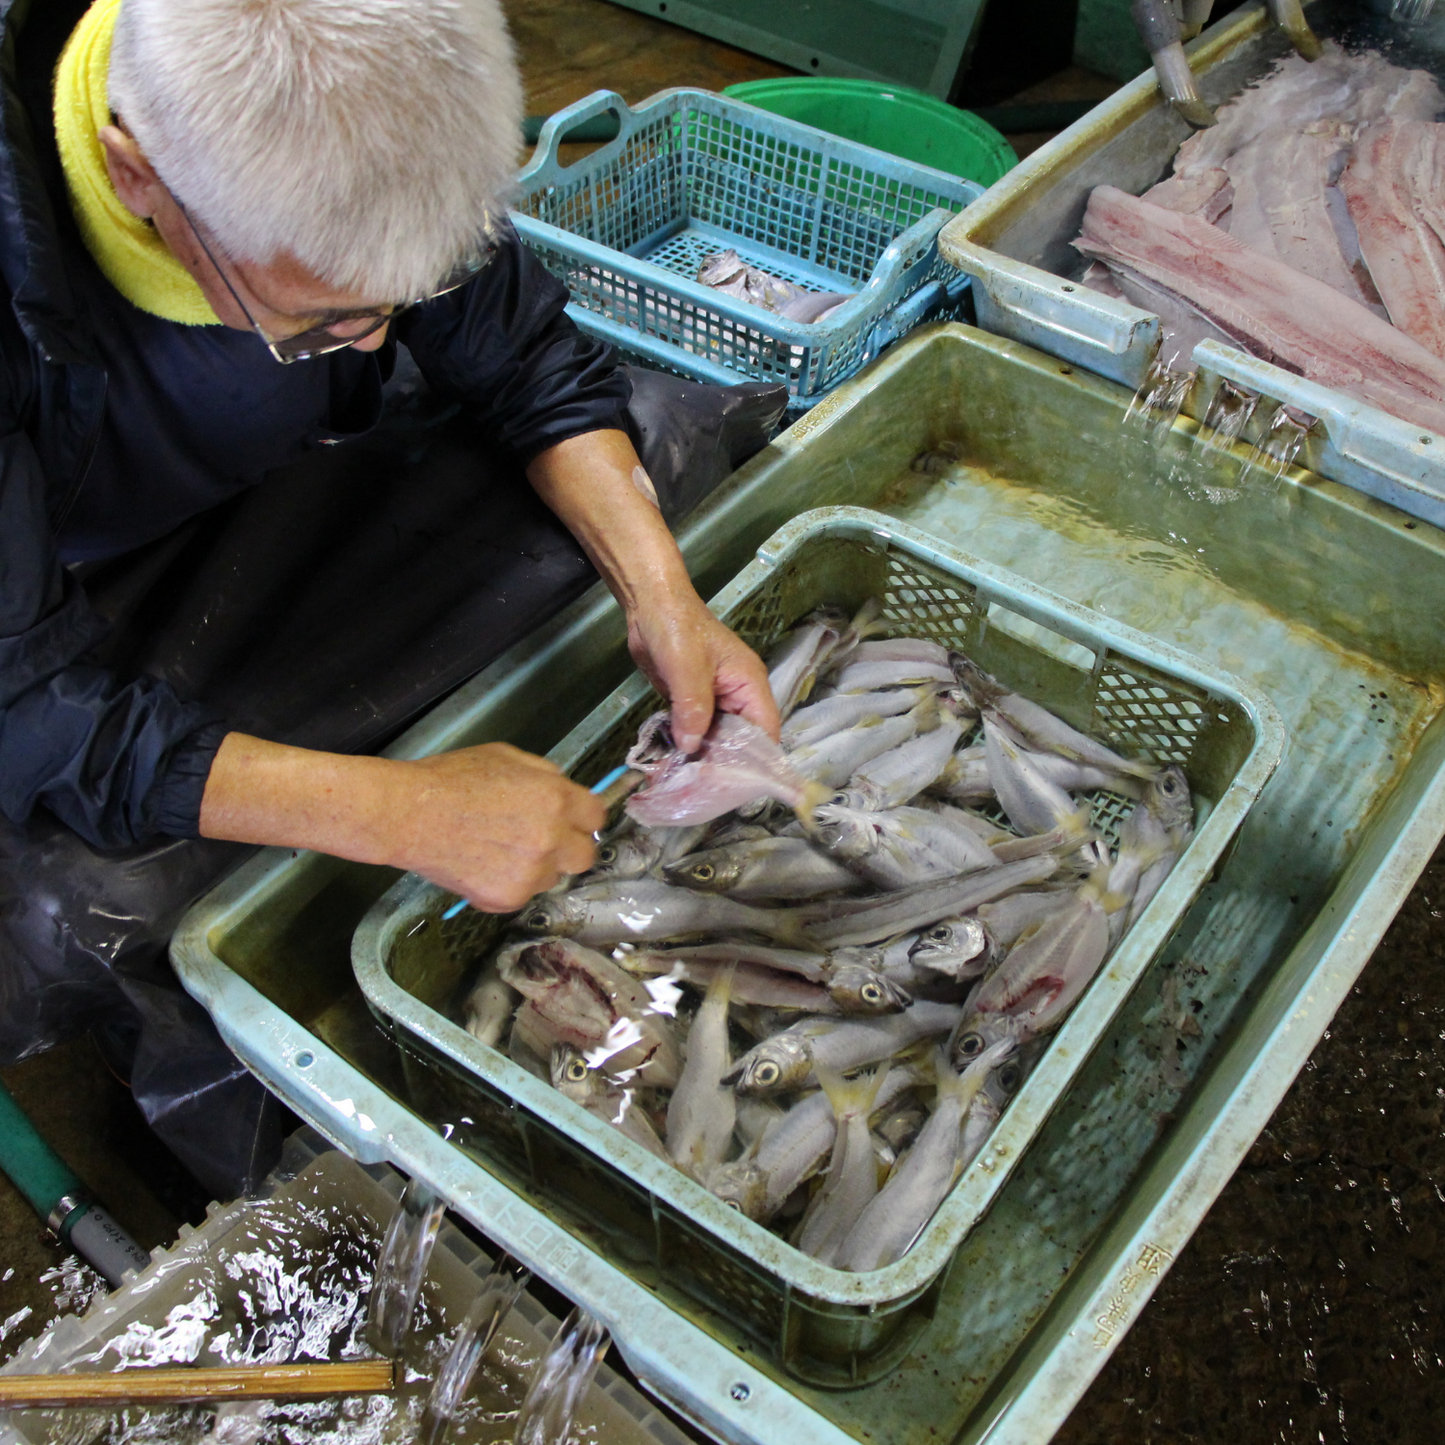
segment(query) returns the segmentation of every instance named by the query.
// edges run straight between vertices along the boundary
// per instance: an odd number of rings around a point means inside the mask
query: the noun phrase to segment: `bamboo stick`
[[[391,1392],[398,1385],[393,1362],[385,1359],[350,1362],[165,1368],[133,1368],[115,1373],[82,1373],[42,1375],[0,1374],[0,1408],[45,1408],[75,1406],[116,1407],[190,1401],[256,1398],[307,1399],[336,1395]]]

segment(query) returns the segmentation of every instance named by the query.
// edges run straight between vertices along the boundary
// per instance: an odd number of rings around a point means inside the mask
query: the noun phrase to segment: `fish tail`
[[[795,813],[805,829],[811,830],[814,825],[814,816],[816,809],[829,801],[833,795],[833,790],[816,781],[808,781],[803,786],[800,799],[793,804]]]
[[[882,604],[880,597],[874,596],[866,600],[850,622],[849,629],[860,641],[884,629],[886,625],[881,618]]]
[[[838,1119],[871,1113],[880,1088],[890,1069],[886,1062],[869,1073],[847,1078],[814,1057],[813,1069]]]

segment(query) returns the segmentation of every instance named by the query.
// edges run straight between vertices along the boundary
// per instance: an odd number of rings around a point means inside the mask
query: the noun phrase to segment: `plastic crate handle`
[[[920,287],[877,323],[870,334],[868,348],[870,355],[876,355],[920,325],[932,319],[946,309],[956,306],[970,286],[972,278],[965,273],[959,273],[949,281],[933,280]],[[932,254],[937,255],[936,246]]]
[[[541,128],[533,157],[518,175],[519,184],[538,179],[548,169],[560,172],[570,168],[559,161],[558,151],[566,136],[577,125],[610,112],[616,113],[619,124],[618,137],[608,145],[620,145],[628,139],[636,125],[634,114],[624,99],[614,91],[598,90],[549,117]]]

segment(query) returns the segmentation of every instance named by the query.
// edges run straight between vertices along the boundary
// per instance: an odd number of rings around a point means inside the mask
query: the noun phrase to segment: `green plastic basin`
[[[990,186],[1019,162],[1016,153],[1002,134],[973,113],[956,108],[921,91],[871,80],[806,77],[747,81],[725,88],[723,94],[856,142]]]

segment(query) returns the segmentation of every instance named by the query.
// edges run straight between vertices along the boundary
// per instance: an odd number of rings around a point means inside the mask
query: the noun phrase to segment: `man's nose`
[[[369,352],[377,349],[384,343],[390,323],[388,322],[366,336],[359,339],[352,344],[353,349],[364,352]]]

